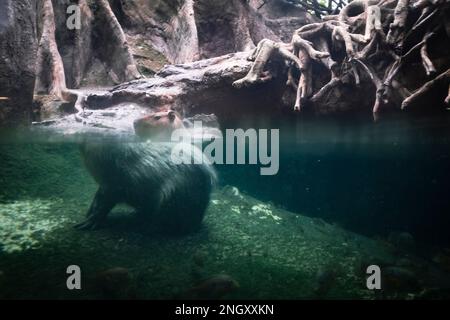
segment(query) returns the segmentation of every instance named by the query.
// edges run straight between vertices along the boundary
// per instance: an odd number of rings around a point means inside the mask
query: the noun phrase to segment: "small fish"
[[[214,276],[205,280],[187,291],[185,296],[191,299],[209,299],[214,300],[219,299],[230,293],[234,291],[240,287],[239,283],[230,276],[223,274],[221,275]]]

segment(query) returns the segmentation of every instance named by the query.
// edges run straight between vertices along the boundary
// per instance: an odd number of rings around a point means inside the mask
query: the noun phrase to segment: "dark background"
[[[255,127],[280,129],[280,172],[274,176],[260,176],[260,166],[217,165],[222,183],[237,186],[240,190],[265,201],[269,201],[298,213],[322,218],[329,222],[337,223],[348,229],[371,236],[387,236],[392,232],[409,232],[420,242],[428,244],[450,245],[448,232],[450,225],[450,117],[445,113],[437,117],[392,115],[375,123],[371,117],[364,116],[317,119],[313,118],[296,117],[276,123],[270,120],[255,119],[239,124],[223,124],[228,128],[246,128]]]

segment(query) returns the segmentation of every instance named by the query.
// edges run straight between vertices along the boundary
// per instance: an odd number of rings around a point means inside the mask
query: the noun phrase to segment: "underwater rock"
[[[404,267],[390,266],[382,269],[382,282],[383,290],[389,293],[394,292],[415,292],[420,290],[420,284],[417,275],[412,271]]]
[[[191,275],[194,280],[196,281],[200,281],[206,277],[208,273],[206,271],[206,262],[207,256],[206,252],[205,252],[201,250],[197,250],[192,257]]]
[[[403,258],[398,259],[395,264],[398,268],[399,267],[411,268],[415,266],[415,262],[414,262],[406,257],[401,257]]]
[[[185,296],[190,299],[209,299],[211,300],[220,299],[231,293],[240,287],[239,283],[230,276],[225,274],[210,277],[192,288],[188,290]]]
[[[227,194],[234,197],[239,197],[237,198],[243,199],[243,197],[240,192],[238,188],[234,186],[228,186],[230,185],[223,187],[223,191]]]
[[[200,267],[204,267],[206,258],[206,253],[202,251],[198,250],[194,253],[193,257],[193,261],[196,266]]]
[[[323,268],[319,269],[316,275],[316,287],[314,291],[315,293],[318,297],[322,297],[326,295],[334,285],[335,285],[337,276],[337,272],[334,268],[330,267],[326,267],[328,268]]]
[[[99,227],[116,204],[125,203],[135,208],[142,217],[149,218],[152,223],[172,234],[184,234],[198,229],[201,225],[205,211],[208,205],[212,188],[216,181],[216,174],[212,166],[203,161],[203,152],[189,144],[157,143],[146,142],[142,143],[115,143],[84,143],[81,147],[81,153],[87,168],[98,184],[99,188],[88,212],[86,221],[75,226],[80,229],[94,229]]]
[[[130,274],[128,269],[120,267],[115,267],[101,272],[96,276],[95,281],[98,287],[102,292],[105,298],[112,299],[128,299],[133,298],[134,293],[132,287],[132,278]]]
[[[414,297],[415,300],[449,300],[450,298],[450,289],[448,288],[427,288],[415,296]]]
[[[327,226],[327,223],[321,218],[315,218],[314,221],[315,224],[323,228]]]
[[[371,256],[363,256],[358,260],[355,266],[355,270],[358,275],[365,278],[367,275],[367,268],[372,265],[376,265],[380,267],[382,269],[385,267],[392,265],[393,262],[379,257]]]
[[[19,252],[26,250],[35,249],[39,247],[44,239],[52,232],[63,227],[68,220],[64,215],[56,216],[51,215],[52,207],[61,203],[61,200],[45,200],[35,199],[33,200],[23,200],[10,203],[0,203],[0,252],[8,253]]]
[[[273,213],[272,207],[268,204],[266,204],[260,203],[260,204],[252,206],[250,214],[259,216],[260,219],[273,219],[273,222],[274,220],[276,224],[279,224],[282,219],[281,217]]]
[[[444,251],[439,252],[433,256],[432,261],[435,263],[446,272],[450,272],[450,250],[448,249],[442,250]]]
[[[410,233],[406,232],[391,232],[388,237],[388,241],[399,249],[401,250],[408,251],[413,250],[415,247],[415,242],[414,238]]]

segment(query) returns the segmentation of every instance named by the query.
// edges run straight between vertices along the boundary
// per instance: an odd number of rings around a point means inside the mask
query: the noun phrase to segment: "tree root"
[[[301,69],[301,63],[298,57],[297,57],[290,51],[291,47],[291,44],[277,43],[267,39],[263,39],[249,56],[249,59],[254,61],[254,62],[248,74],[243,78],[232,83],[232,85],[237,88],[241,88],[256,83],[266,82],[271,79],[270,73],[263,70],[266,64],[273,55],[277,55],[295,64]]]
[[[367,8],[369,4],[369,1],[363,0],[354,0],[346,5],[341,11],[338,18],[340,22],[348,23],[346,24],[351,23],[352,18],[357,16],[362,13],[366,12]]]
[[[366,43],[366,40],[364,36],[357,34],[352,34],[346,31],[343,27],[339,26],[335,27],[333,31],[332,38],[337,41],[343,41],[345,45],[346,51],[346,53],[349,58],[353,58],[355,55],[355,51],[354,42],[359,43]]]
[[[427,41],[433,34],[432,32],[429,32],[424,36],[423,40],[423,44],[420,50],[420,54],[422,59],[422,62],[426,72],[427,76],[429,76],[435,73],[436,69],[433,63],[429,57],[427,51]]]
[[[68,31],[56,28],[66,28],[65,23],[56,25],[55,11],[62,9],[55,6],[60,4],[47,0],[38,1],[38,25],[42,26],[38,32],[39,46],[36,64],[36,73],[35,94],[51,95],[62,100],[73,102],[77,99],[77,94],[67,88],[69,82],[73,89],[78,87],[85,75],[86,67],[94,55],[91,46],[91,41],[101,41],[97,45],[95,57],[104,64],[110,78],[115,84],[139,78],[140,76],[122,28],[111,8],[108,0],[94,0],[89,2],[85,0],[78,0],[81,16],[81,28]],[[63,61],[60,51],[59,45],[65,45],[57,43],[56,35],[58,33],[66,32],[65,37],[72,39],[73,50],[70,55],[71,60]],[[66,51],[64,59],[68,56]],[[72,33],[70,37],[68,32]]]
[[[300,50],[304,50],[309,57],[315,60],[319,60],[323,58],[326,58],[330,56],[330,52],[323,52],[316,50],[313,48],[313,44],[309,41],[302,39],[299,34],[294,34],[292,41],[292,43],[295,49]]]
[[[35,87],[35,93],[51,95],[63,100],[68,100],[72,98],[71,94],[67,91],[63,62],[56,43],[55,33],[56,29],[55,24],[55,19],[52,2],[51,0],[43,0],[40,4],[40,13],[42,21],[42,33],[40,37],[36,64],[37,68],[36,73],[37,75]]]
[[[378,33],[383,32],[381,22],[381,14],[380,7],[376,5],[372,5],[367,7],[366,11],[367,11],[366,27],[365,29],[364,42],[366,42],[370,40],[374,33]]]
[[[109,53],[113,58],[110,62],[110,77],[117,83],[136,79],[140,77],[140,74],[137,68],[132,55],[125,35],[119,22],[113,12],[108,1],[109,0],[97,0],[98,8],[98,14],[105,22],[112,43],[116,44],[114,52]]]
[[[440,87],[448,88],[450,85],[450,69],[447,70],[439,75],[434,79],[427,82],[415,92],[410,96],[403,101],[401,108],[405,110],[409,108],[425,95],[435,88]],[[444,100],[447,105],[450,98],[448,94]]]
[[[320,60],[321,63],[326,66],[328,70],[330,70],[331,74],[331,78],[333,78],[337,77],[339,67],[337,62],[336,61],[332,59],[331,55],[328,55],[328,56],[321,59]],[[327,40],[323,37],[321,37],[317,39],[317,47],[320,51],[325,52],[330,52],[330,49]]]
[[[287,85],[294,88],[297,92],[294,110],[301,110],[304,101],[308,99],[315,104],[322,102],[343,79],[354,79],[353,85],[357,87],[363,82],[371,81],[375,87],[373,113],[378,113],[386,106],[397,106],[405,109],[437,83],[448,82],[448,71],[428,82],[413,94],[401,83],[409,83],[398,78],[405,76],[400,70],[406,66],[405,61],[416,61],[419,57],[428,77],[434,76],[442,65],[432,61],[433,51],[428,40],[442,28],[450,35],[450,23],[448,23],[448,15],[450,8],[448,1],[432,0],[418,0],[410,7],[410,0],[354,0],[345,6],[338,15],[326,16],[323,21],[306,25],[295,31],[290,44],[268,42],[264,40],[257,46],[265,49],[254,51],[255,62],[247,76],[235,82],[233,86],[238,87],[245,83],[247,85],[261,81],[272,71],[264,69],[268,59],[273,58],[273,53],[277,50],[280,54],[282,47],[283,55],[279,54],[291,65],[288,74]],[[317,63],[324,65],[330,72],[330,81],[324,84],[314,93],[312,67]],[[300,70],[300,78],[297,85],[293,75],[294,66]],[[411,10],[421,10],[421,15],[410,15]],[[285,51],[298,55],[298,61]],[[408,22],[411,17],[417,17],[415,21]],[[450,99],[448,95],[444,102],[449,103]]]
[[[445,102],[447,106],[450,106],[450,85],[449,83],[448,93],[447,98],[446,96]]]
[[[389,30],[386,41],[390,45],[400,51],[403,46],[404,35],[405,37],[404,31],[409,11],[408,8],[409,4],[409,0],[399,0],[395,9],[394,14],[394,21],[390,25]]]
[[[298,85],[297,92],[296,100],[294,108],[295,111],[300,111],[302,108],[302,100],[311,95],[312,89],[312,75],[311,62],[311,58],[308,52],[304,49],[300,49],[299,52],[300,68],[301,74]]]
[[[314,103],[318,101],[320,101],[324,99],[325,95],[329,94],[331,90],[335,88],[338,85],[342,83],[341,79],[337,78],[333,78],[315,94],[314,95],[311,99],[312,102]]]

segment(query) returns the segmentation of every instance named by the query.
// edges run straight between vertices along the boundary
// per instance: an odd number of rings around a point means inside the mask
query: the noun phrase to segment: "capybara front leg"
[[[117,201],[113,193],[100,187],[97,192],[95,196],[87,214],[87,219],[83,222],[74,227],[81,230],[93,230],[98,228],[104,221],[109,213],[115,205]]]

